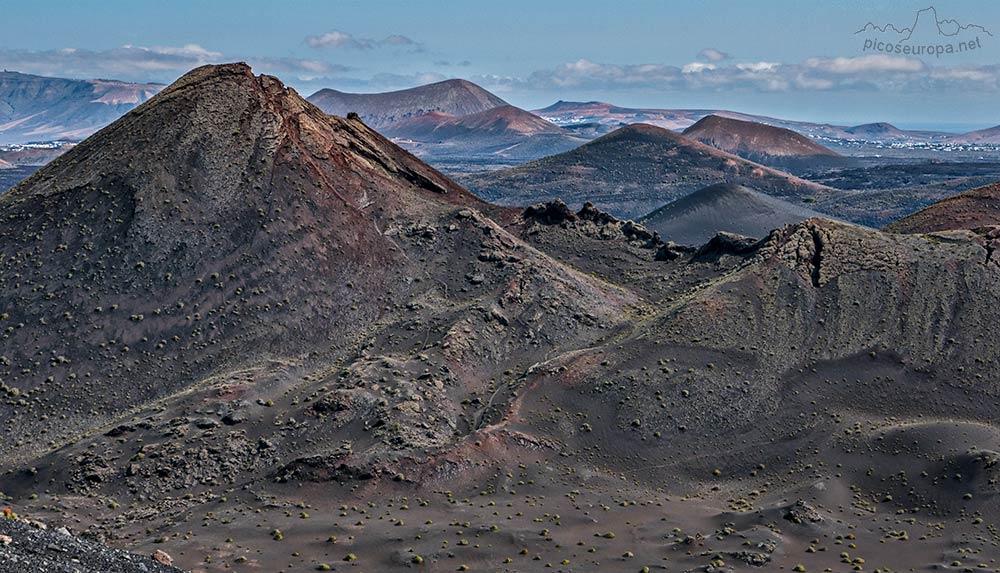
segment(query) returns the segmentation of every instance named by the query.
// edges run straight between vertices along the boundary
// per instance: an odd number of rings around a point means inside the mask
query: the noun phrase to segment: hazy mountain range
[[[944,132],[920,130],[903,130],[885,122],[848,126],[789,120],[726,110],[703,109],[699,110],[637,108],[621,107],[602,102],[581,102],[561,101],[551,106],[533,111],[538,115],[558,125],[597,125],[608,131],[623,124],[636,123],[647,123],[668,129],[679,131],[686,129],[708,115],[712,115],[783,128],[817,140],[848,141],[865,141],[877,143],[893,143],[962,142],[966,135],[973,136],[979,132],[962,135]],[[979,143],[1000,143],[993,132],[987,137],[980,139]]]
[[[61,140],[78,140],[90,135],[157,93],[164,86],[157,84],[139,84],[108,80],[76,80],[46,77],[3,71],[0,75],[0,144]]]

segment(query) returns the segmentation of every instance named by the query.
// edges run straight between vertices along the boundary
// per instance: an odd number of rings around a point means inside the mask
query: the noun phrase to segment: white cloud
[[[803,90],[828,90],[834,88],[835,84],[832,80],[819,78],[811,78],[801,74],[794,79],[794,85]]]
[[[553,69],[533,72],[527,79],[521,80],[513,79],[509,82],[520,82],[527,86],[576,88],[581,87],[622,86],[647,84],[652,83],[666,84],[677,80],[681,74],[681,69],[675,66],[655,64],[626,65],[597,63],[584,59],[560,65]]]
[[[705,48],[697,54],[698,59],[711,62],[718,62],[726,60],[731,57],[728,53],[712,48]]]
[[[769,72],[778,70],[781,64],[778,63],[761,61],[762,62],[744,63],[736,64],[735,67],[740,70],[751,72]]]
[[[181,57],[192,58],[203,60],[210,60],[222,58],[223,53],[208,50],[197,44],[188,44],[180,47],[155,47],[149,48],[137,47],[137,49],[144,50],[148,50],[154,53]],[[134,46],[126,45],[125,48],[135,48]]]
[[[1000,78],[1000,66],[996,65],[989,65],[991,66],[944,68],[936,68],[930,71],[930,78],[934,80],[954,81],[958,81],[991,84],[996,84]]]
[[[246,61],[259,73],[303,77],[347,72],[349,67],[313,59],[261,57],[227,54],[211,50],[196,44],[181,46],[144,46],[126,45],[119,48],[97,51],[73,48],[36,51],[0,49],[0,68],[41,75],[86,78],[110,78],[134,81],[170,81],[193,68],[207,64],[241,61]]]
[[[717,69],[715,64],[699,62],[694,62],[684,65],[682,68],[682,73],[688,74],[693,73],[697,73],[708,70],[710,71]]]
[[[422,50],[421,45],[407,36],[396,34],[390,35],[380,40],[369,38],[357,37],[338,30],[333,30],[320,35],[309,36],[305,40],[307,45],[314,48],[369,50],[381,47],[408,47],[416,51]]]
[[[879,54],[854,57],[822,58],[811,58],[805,61],[805,67],[836,74],[854,74],[874,72],[921,72],[927,68],[921,60],[911,58]]]
[[[810,58],[798,63],[783,63],[764,61],[729,63],[693,62],[680,67],[663,64],[609,64],[583,59],[536,71],[523,78],[483,76],[480,81],[490,88],[510,91],[627,90],[672,91],[721,91],[736,90],[766,92],[818,91],[852,90],[857,91],[880,91],[890,93],[924,93],[928,90],[969,89],[1000,91],[1000,65],[931,66],[917,59],[884,55],[866,55],[861,57]]]
[[[310,47],[319,48],[342,48],[365,49],[371,49],[373,46],[370,40],[357,39],[349,34],[334,30],[318,36],[311,36],[306,38],[306,42]]]

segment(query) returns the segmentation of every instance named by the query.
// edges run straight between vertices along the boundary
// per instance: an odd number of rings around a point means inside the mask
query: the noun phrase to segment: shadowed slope
[[[787,224],[797,223],[809,218],[823,216],[816,212],[735,184],[717,184],[698,191],[671,203],[641,218],[640,222],[659,233],[667,240],[683,244],[696,245],[706,242],[718,232],[725,232],[759,238],[765,237],[772,230]]]

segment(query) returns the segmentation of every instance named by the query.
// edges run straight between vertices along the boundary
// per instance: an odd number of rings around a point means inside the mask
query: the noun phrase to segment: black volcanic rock
[[[545,225],[558,224],[565,222],[574,221],[578,219],[578,215],[563,202],[558,199],[552,202],[536,204],[525,209],[523,214],[525,218],[535,220]]]
[[[0,518],[0,535],[10,539],[9,543],[0,542],[0,572],[7,573],[34,571],[49,573],[181,573],[180,569],[160,563],[151,558],[105,547],[97,543],[75,537],[65,530],[59,531],[40,529],[37,523],[33,524],[22,520]]]
[[[696,250],[693,257],[697,260],[714,260],[726,255],[746,255],[752,253],[760,244],[760,239],[727,232],[719,232]]]

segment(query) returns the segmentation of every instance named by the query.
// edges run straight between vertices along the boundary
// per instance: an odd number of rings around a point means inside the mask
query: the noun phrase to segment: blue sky
[[[307,95],[324,86],[353,91],[385,91],[451,77],[468,77],[523,108],[538,108],[559,100],[605,100],[624,106],[726,108],[793,119],[847,123],[889,121],[905,126],[944,126],[959,129],[1000,124],[1000,111],[995,104],[1000,87],[1000,1],[938,1],[936,19],[925,11],[917,32],[906,42],[890,32],[854,33],[868,23],[910,25],[928,1],[740,1],[698,0],[612,2],[584,0],[478,2],[441,0],[423,2],[282,0],[151,1],[131,0],[22,1],[0,0],[0,68],[47,75],[168,82],[201,63],[246,60],[258,71],[275,74]],[[940,45],[979,41],[974,50],[927,56],[862,49],[866,39],[887,44]]]

